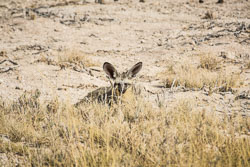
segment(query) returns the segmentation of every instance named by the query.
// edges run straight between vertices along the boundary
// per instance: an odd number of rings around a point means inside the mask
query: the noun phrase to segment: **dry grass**
[[[39,103],[39,90],[32,94],[25,94],[19,98],[18,102],[1,103],[0,108],[0,152],[10,156],[26,166],[249,166],[249,162],[250,150],[248,132],[250,119],[247,117],[243,117],[236,115],[229,117],[227,114],[219,116],[215,113],[199,109],[196,101],[182,99],[176,102],[167,108],[152,108],[150,104],[139,100],[135,103],[111,108],[97,104],[90,104],[77,109],[70,105],[58,102],[58,100],[51,101],[48,105]],[[13,161],[9,160],[5,161],[0,161],[1,165],[14,166]]]
[[[249,60],[246,64],[246,68],[249,69],[250,69],[250,62]]]
[[[168,65],[166,70],[158,74],[158,77],[165,81],[164,82],[164,83],[166,87],[177,86],[183,86],[187,88],[200,88],[198,89],[208,86],[206,87],[214,88],[223,87],[223,90],[226,91],[232,88],[240,86],[241,82],[240,74],[235,73],[235,74],[225,71],[211,71],[212,69],[216,69],[217,65],[216,61],[210,57],[203,57],[205,58],[201,58],[201,64],[199,65],[194,65],[186,60],[185,63],[179,64],[170,64]]]
[[[41,55],[41,56],[37,62],[43,62],[49,65],[57,65],[61,67],[62,68],[70,67],[74,66],[78,66],[82,68],[94,66],[98,66],[99,64],[90,58],[93,56],[93,55],[85,53],[79,50],[75,49],[66,49],[64,50],[55,52],[48,56],[49,55]]]
[[[209,54],[201,54],[199,55],[200,59],[200,67],[206,69],[211,70],[215,70],[220,67],[219,66],[220,61],[215,55]]]
[[[56,59],[57,62],[60,63],[72,63],[76,64],[81,63],[86,67],[94,66],[98,64],[97,63],[90,59],[91,58],[89,57],[93,55],[90,55],[79,50],[73,49],[66,49],[60,52],[58,52]]]
[[[213,13],[214,12],[209,11],[208,10],[202,18],[203,19],[215,19],[215,17]]]

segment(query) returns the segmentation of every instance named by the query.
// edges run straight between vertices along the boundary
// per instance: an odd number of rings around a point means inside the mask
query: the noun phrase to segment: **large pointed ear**
[[[103,69],[108,76],[112,79],[115,79],[117,76],[117,71],[112,64],[111,64],[107,62],[106,61],[103,65]]]
[[[141,70],[142,66],[142,62],[140,62],[136,64],[127,72],[128,77],[130,78],[135,77],[137,73]]]

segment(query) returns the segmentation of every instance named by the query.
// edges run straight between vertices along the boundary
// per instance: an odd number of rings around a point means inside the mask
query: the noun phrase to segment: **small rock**
[[[64,88],[59,88],[56,90],[62,90],[66,91],[68,89]]]
[[[16,85],[15,89],[20,90],[21,90],[21,88],[17,86]]]

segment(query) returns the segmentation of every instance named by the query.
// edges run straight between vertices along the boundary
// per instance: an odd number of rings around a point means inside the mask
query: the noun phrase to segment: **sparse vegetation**
[[[214,19],[214,16],[212,12],[210,11],[208,11],[206,12],[204,17],[201,18],[203,19]]]
[[[56,100],[52,101],[47,105],[39,102],[39,90],[32,94],[27,93],[20,97],[17,102],[1,103],[0,108],[0,134],[6,138],[0,137],[0,152],[8,155],[13,155],[18,162],[27,166],[166,166],[237,166],[249,166],[249,139],[248,135],[249,117],[244,117],[237,115],[228,116],[227,113],[220,115],[215,112],[208,112],[197,107],[198,102],[191,99],[187,100],[185,99],[176,101],[171,107],[165,108],[154,108],[149,104],[139,99],[137,103],[129,104],[112,108],[98,104],[90,104],[78,109],[69,104],[65,104]],[[13,161],[0,161],[1,165],[13,166]]]
[[[66,50],[56,52],[49,56],[45,55],[42,55],[40,59],[36,62],[43,62],[48,64],[49,65],[58,65],[62,68],[65,68],[74,65],[86,67],[95,66],[97,66],[98,63],[91,59],[89,54],[83,52],[79,50],[73,49],[64,49]]]
[[[80,63],[84,64],[85,67],[88,67],[96,65],[97,63],[90,59],[88,54],[83,52],[79,50],[73,49],[68,49],[64,50],[60,52],[58,52],[56,60],[59,63],[65,63],[65,62],[77,64]]]
[[[216,70],[218,67],[220,62],[216,56],[211,54],[201,54],[200,56],[199,54],[200,60],[200,67],[205,69],[212,70]]]
[[[247,69],[250,69],[250,62],[249,60],[246,64]]]
[[[211,88],[224,87],[225,91],[229,89],[229,88],[238,87],[240,84],[240,75],[238,74],[227,73],[223,71],[211,71],[211,69],[215,69],[217,65],[216,61],[210,57],[206,57],[201,59],[201,65],[197,66],[193,64],[187,62],[180,64],[170,64],[165,71],[160,73],[158,76],[164,80],[164,83],[166,87],[177,86],[183,86],[187,88],[201,88],[205,86],[207,86]],[[203,67],[201,68],[198,67]]]

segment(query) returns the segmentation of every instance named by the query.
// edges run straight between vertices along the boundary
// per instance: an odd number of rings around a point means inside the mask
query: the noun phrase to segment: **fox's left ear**
[[[127,73],[127,75],[130,79],[131,78],[135,77],[138,72],[142,69],[142,62],[139,62],[133,66]]]

